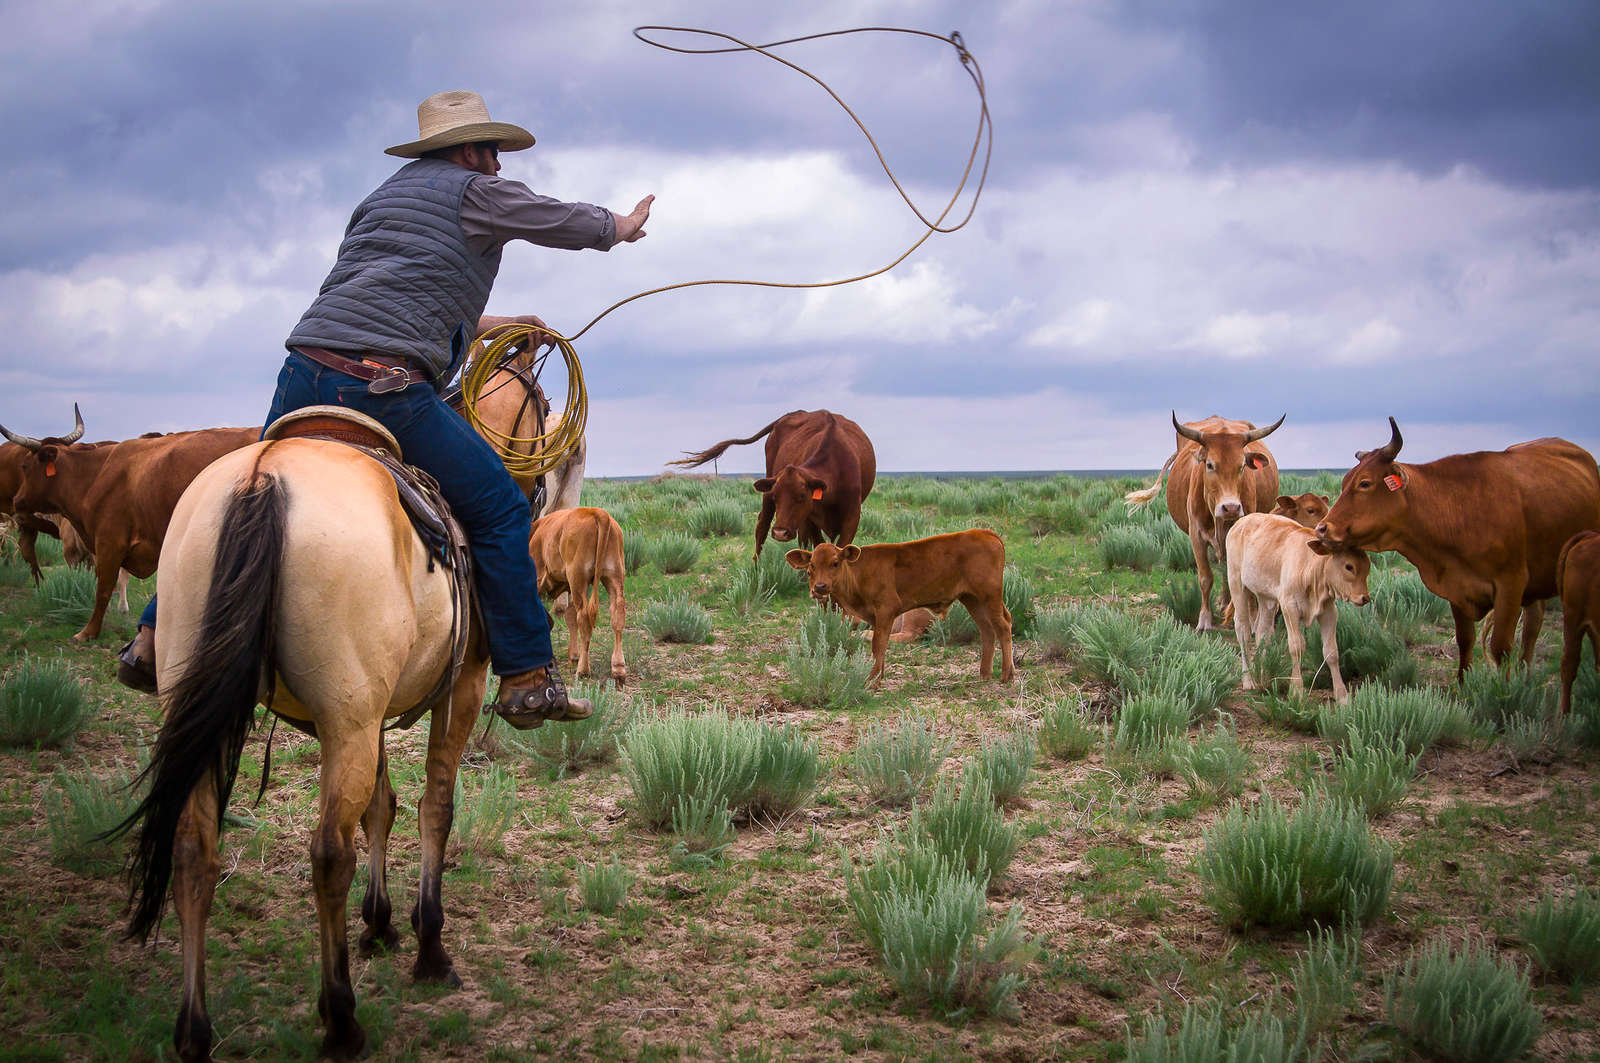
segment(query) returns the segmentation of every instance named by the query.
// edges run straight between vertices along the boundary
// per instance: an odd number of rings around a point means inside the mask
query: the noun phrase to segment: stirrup
[[[132,651],[137,640],[136,636],[119,650],[116,677],[119,683],[140,692],[154,695],[158,693],[157,676],[153,662],[145,661],[143,657],[134,655]]]
[[[499,700],[492,706],[494,711],[514,727],[525,730],[540,727],[545,721],[568,722],[585,719],[593,713],[593,703],[585,699],[570,697],[553,662],[544,669],[535,669],[530,675],[534,681],[525,685],[512,685],[503,679]]]

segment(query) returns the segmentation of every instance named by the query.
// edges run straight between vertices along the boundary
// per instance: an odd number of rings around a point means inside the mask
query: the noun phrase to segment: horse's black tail
[[[138,836],[127,866],[131,884],[129,936],[144,942],[162,918],[172,873],[175,836],[181,815],[193,791],[209,777],[216,789],[219,820],[227,805],[245,741],[252,729],[264,668],[271,667],[278,582],[285,538],[286,493],[279,479],[258,473],[251,483],[241,484],[229,503],[221,524],[214,569],[198,637],[180,678],[163,697],[166,718],[139,783],[149,782],[148,791],[131,815],[108,834],[115,836],[138,825]]]

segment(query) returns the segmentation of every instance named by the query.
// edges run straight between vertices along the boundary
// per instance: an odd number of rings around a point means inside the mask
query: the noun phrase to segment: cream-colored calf
[[[1361,549],[1331,548],[1319,541],[1314,532],[1286,516],[1251,514],[1242,517],[1227,534],[1228,581],[1235,610],[1235,630],[1243,658],[1243,689],[1256,689],[1251,673],[1252,635],[1255,649],[1271,634],[1277,610],[1283,613],[1293,669],[1291,690],[1302,692],[1301,662],[1305,647],[1303,626],[1314,619],[1320,626],[1324,662],[1329,666],[1336,700],[1344,703],[1349,695],[1339,670],[1336,637],[1336,598],[1364,606],[1370,599],[1367,582],[1371,562]]]

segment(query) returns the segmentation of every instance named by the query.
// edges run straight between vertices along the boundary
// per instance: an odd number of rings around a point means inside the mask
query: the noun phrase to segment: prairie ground
[[[684,573],[647,561],[628,578],[627,683],[612,705],[645,720],[666,707],[723,710],[796,730],[817,743],[823,767],[812,799],[787,818],[739,822],[735,841],[714,859],[684,859],[672,834],[642,824],[618,759],[566,769],[535,756],[499,722],[482,728],[463,765],[458,821],[476,832],[455,844],[444,880],[445,940],[465,985],[453,991],[411,984],[415,941],[402,919],[416,893],[416,814],[426,728],[390,734],[389,757],[402,809],[391,840],[390,880],[404,937],[397,953],[352,958],[359,1012],[378,1059],[1124,1059],[1128,1033],[1154,1014],[1175,1022],[1187,1003],[1219,1002],[1230,1016],[1289,995],[1305,932],[1230,929],[1204,894],[1196,863],[1207,833],[1236,799],[1250,806],[1269,793],[1289,804],[1330,773],[1331,741],[1282,722],[1280,695],[1234,691],[1190,735],[1229,726],[1246,754],[1236,798],[1199,792],[1159,758],[1131,756],[1104,738],[1079,759],[1037,758],[1029,784],[1005,812],[1024,838],[1007,873],[990,884],[989,907],[997,915],[1018,904],[1034,950],[1010,1015],[939,1015],[898,991],[846,903],[843,858],[861,861],[912,813],[876,804],[850,767],[862,727],[911,713],[952,743],[940,774],[953,779],[986,742],[1038,726],[1046,708],[1075,697],[1097,725],[1114,727],[1124,692],[1033,634],[1017,639],[1017,681],[1010,686],[977,676],[977,645],[935,637],[890,648],[883,688],[850,708],[810,708],[794,687],[785,652],[813,603],[789,592],[741,613],[724,594],[750,559],[756,498],[747,481],[677,478],[652,483],[590,482],[583,502],[609,508],[632,540],[714,529],[703,508],[736,507],[738,530],[695,537],[700,555]],[[0,895],[0,1059],[169,1059],[181,972],[174,916],[149,948],[125,942],[121,851],[71,855],[62,795],[71,782],[128,778],[160,724],[157,703],[114,684],[114,651],[133,626],[115,607],[97,644],[69,643],[82,618],[44,604],[11,562],[0,590],[0,670],[25,659],[61,662],[89,701],[88,722],[63,748],[0,750]],[[1425,752],[1406,796],[1371,829],[1395,854],[1394,884],[1385,909],[1364,928],[1352,1001],[1319,1031],[1330,1059],[1407,1058],[1412,1050],[1388,1027],[1383,984],[1424,941],[1473,937],[1526,966],[1517,920],[1549,890],[1594,889],[1600,856],[1596,754],[1569,730],[1521,745],[1483,729]],[[318,1047],[317,942],[306,849],[316,801],[317,743],[285,727],[275,731],[267,789],[257,803],[268,718],[264,713],[235,786],[208,940],[209,1003],[219,1058],[314,1059]],[[979,525],[997,530],[1040,615],[1098,603],[1155,625],[1169,614],[1161,592],[1194,583],[1192,569],[1107,567],[1104,535],[1117,528],[1144,528],[1164,542],[1176,531],[1162,511],[1129,517],[1119,498],[1135,481],[1056,478],[1023,481],[884,479],[868,500],[860,542],[892,541]],[[1529,1059],[1600,1059],[1600,1002],[1535,972],[1532,997],[1544,1027]],[[1403,653],[1419,667],[1413,683],[1457,696],[1448,618],[1409,626]],[[658,643],[641,625],[648,606],[682,594],[710,615],[709,644]],[[602,916],[582,903],[582,878],[616,859],[632,877],[621,906]],[[1546,696],[1553,689],[1561,616],[1552,610],[1532,672]],[[514,782],[502,832],[482,806]],[[1400,578],[1410,566],[1384,554],[1373,577]],[[593,656],[603,666],[612,647],[603,612]],[[357,931],[364,868],[354,883],[351,928]]]

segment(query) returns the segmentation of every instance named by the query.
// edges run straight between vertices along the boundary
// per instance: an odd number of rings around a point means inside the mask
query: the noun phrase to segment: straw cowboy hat
[[[425,152],[461,144],[488,141],[497,142],[500,151],[519,151],[533,146],[536,140],[531,133],[516,125],[491,121],[485,103],[479,94],[468,91],[446,91],[428,97],[418,107],[419,140],[387,148],[385,154],[405,158],[418,158]]]

